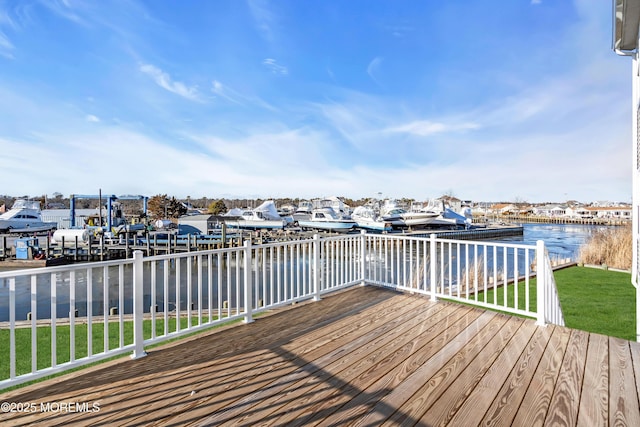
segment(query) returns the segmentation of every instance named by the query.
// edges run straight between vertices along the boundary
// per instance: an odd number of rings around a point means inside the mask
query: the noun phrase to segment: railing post
[[[536,245],[536,270],[537,268],[536,281],[537,285],[536,289],[537,295],[537,319],[536,324],[540,326],[546,326],[546,311],[545,302],[546,304],[547,278],[546,263],[544,259],[545,255],[545,250],[544,241],[540,240],[537,240]]]
[[[247,239],[244,243],[244,296],[245,316],[243,322],[246,323],[253,323],[252,312],[253,309],[252,304],[252,276],[251,272],[252,260],[251,261],[252,253],[252,247],[251,240]]]
[[[431,301],[437,301],[436,290],[436,283],[437,261],[437,254],[436,239],[437,235],[433,232],[430,236],[430,285]]]
[[[143,321],[144,314],[143,299],[143,252],[137,249],[133,254],[133,306],[134,352],[131,356],[132,359],[137,359],[146,356],[144,348]]]
[[[321,298],[320,293],[320,275],[319,271],[320,261],[320,243],[319,236],[316,232],[313,237],[313,287],[314,295],[313,300],[318,302]]]
[[[366,279],[365,275],[366,269],[366,259],[365,261],[366,253],[366,231],[361,229],[361,235],[360,242],[361,246],[360,251],[360,269],[361,285],[364,286],[366,285]]]

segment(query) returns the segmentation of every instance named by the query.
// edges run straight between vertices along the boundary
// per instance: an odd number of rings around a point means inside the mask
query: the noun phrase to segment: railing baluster
[[[181,286],[182,282],[181,275],[181,258],[176,258],[175,263],[175,275],[176,273],[175,282],[175,294],[176,300],[175,304],[176,308],[176,327],[175,331],[180,333],[181,327]]]
[[[151,316],[151,339],[156,339],[156,325],[157,291],[156,287],[157,283],[157,261],[153,260],[150,264],[150,289],[151,295],[149,308]]]
[[[93,284],[93,272],[92,268],[87,268],[86,273],[86,280],[87,284],[86,289],[86,306],[87,314],[86,312],[87,326],[87,357],[91,357],[93,354],[93,310],[92,306],[93,298],[93,294],[92,290]]]
[[[103,270],[103,314],[104,318],[103,329],[103,337],[104,353],[107,353],[110,349],[109,336],[110,338],[109,329],[109,318],[110,314],[109,309],[109,267],[104,265]]]
[[[10,349],[10,379],[16,378],[16,341],[15,337],[16,323],[16,291],[15,278],[13,277],[9,279],[9,311],[10,345],[9,343]]]
[[[69,317],[70,325],[69,323],[70,333],[70,362],[75,361],[75,331],[75,270],[71,270],[69,278]]]
[[[30,294],[31,312],[31,370],[34,374],[37,370],[37,277],[34,273],[30,278],[31,290]]]
[[[57,288],[56,273],[51,273],[50,278],[51,310],[50,309],[51,317],[51,366],[55,368],[57,365],[57,322]]]
[[[164,303],[164,334],[165,336],[169,334],[169,262],[168,258],[163,261],[163,281],[164,287],[163,291]]]

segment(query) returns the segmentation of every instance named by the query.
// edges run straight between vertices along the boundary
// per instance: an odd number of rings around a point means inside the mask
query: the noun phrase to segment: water
[[[607,227],[588,225],[538,224],[524,224],[524,235],[490,240],[502,242],[520,243],[535,245],[537,240],[543,240],[551,258],[568,258],[575,261],[579,254],[580,247],[589,239],[593,232]],[[223,267],[220,285],[217,274],[212,277],[212,300],[214,307],[217,300],[236,300],[236,307],[242,300],[242,290],[235,287],[244,273],[242,269],[236,270],[234,266]],[[311,280],[309,265],[295,265],[278,259],[276,263],[267,267],[265,274],[270,278],[272,269],[280,277],[277,292],[285,294],[284,283],[293,286],[286,292],[290,296],[296,296],[300,291],[294,288],[291,279],[299,276],[300,270],[305,289],[310,286]],[[51,315],[51,291],[47,276],[38,278],[37,318],[46,318]],[[151,285],[148,271],[145,275],[145,289],[144,306],[149,307],[155,303],[159,310],[164,310],[163,274],[161,264],[157,272],[155,301],[151,301],[150,292]],[[168,309],[175,309],[175,300],[180,300],[181,309],[186,310],[187,282],[187,266],[183,265],[179,275],[181,280],[176,280],[176,272],[172,270],[169,274],[169,283],[180,283],[180,296],[167,295]],[[25,277],[17,287],[17,319],[25,319],[27,312],[31,311],[30,300],[30,286]],[[69,277],[60,278],[57,293],[59,303],[58,317],[67,317],[69,310]],[[79,271],[76,278],[77,288],[75,296],[80,317],[86,315],[86,280],[84,272]],[[111,284],[107,292],[107,307],[119,306],[118,278],[119,272],[112,267],[107,281]],[[8,281],[0,278],[0,321],[7,321],[9,316],[8,307]],[[131,269],[128,265],[123,273],[124,299],[124,312],[131,312]],[[101,269],[93,272],[93,296],[97,301],[102,301],[104,278]],[[264,299],[268,303],[270,299],[269,292],[262,288],[262,276],[257,276],[255,280],[258,298]],[[98,316],[104,309],[101,302],[97,302],[93,308],[93,313]],[[193,296],[197,295],[197,277],[193,277],[192,287]],[[207,285],[201,297],[204,302],[208,300]],[[524,265],[518,266],[520,272],[529,267]],[[209,283],[205,273],[204,282]],[[519,262],[526,261],[522,256]],[[491,252],[486,255],[491,258]]]
[[[538,240],[544,240],[546,248],[552,258],[569,258],[574,261],[577,260],[581,246],[584,245],[595,231],[608,228],[605,226],[593,225],[559,224],[539,224],[523,224],[524,231],[523,236],[518,236],[495,239],[491,240],[503,242],[514,242],[535,245]]]

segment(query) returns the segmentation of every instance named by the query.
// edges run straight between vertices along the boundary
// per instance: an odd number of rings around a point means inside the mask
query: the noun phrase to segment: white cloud
[[[60,1],[45,1],[40,3],[56,14],[61,17],[77,24],[85,26],[89,25],[87,21],[79,15],[76,11],[76,9],[81,9],[82,7],[86,7],[86,5],[78,2],[73,2],[66,0]]]
[[[258,30],[268,42],[273,42],[275,37],[274,34],[274,27],[276,24],[276,15],[273,13],[267,0],[249,0],[248,4],[251,14],[254,19]]]
[[[97,116],[89,114],[89,115],[86,116],[85,119],[87,122],[97,123],[101,121],[100,120]]]
[[[263,60],[263,65],[265,65],[273,74],[280,75],[287,75],[288,71],[287,67],[278,64],[276,60],[271,58],[267,58]]]
[[[375,75],[380,67],[383,59],[382,57],[376,57],[368,64],[367,69],[367,73],[370,77],[376,84],[380,85],[380,83]]]
[[[198,101],[199,99],[197,88],[195,85],[190,87],[183,83],[178,81],[173,81],[168,73],[164,72],[160,69],[150,64],[141,64],[139,70],[152,77],[159,86],[171,92],[190,100]]]
[[[5,34],[1,31],[0,32],[0,56],[2,56],[9,59],[14,59],[13,53],[14,47],[13,45]]]
[[[244,97],[240,94],[223,84],[217,80],[212,81],[212,92],[220,97],[237,104],[242,105],[244,104],[239,100]]]
[[[470,123],[445,124],[441,122],[434,122],[426,120],[418,120],[420,121],[415,121],[399,126],[388,128],[387,131],[392,132],[413,134],[419,136],[427,136],[438,133],[457,132],[462,132],[470,130],[474,130],[480,128],[479,124],[468,122]]]

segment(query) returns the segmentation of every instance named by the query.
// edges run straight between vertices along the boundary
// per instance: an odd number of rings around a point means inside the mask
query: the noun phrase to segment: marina
[[[84,238],[78,235],[71,239],[63,239],[57,242],[48,235],[28,238],[17,238],[5,235],[0,237],[0,268],[21,268],[51,266],[65,263],[97,261],[128,258],[132,256],[133,251],[140,250],[147,256],[184,252],[200,251],[226,247],[241,246],[244,240],[248,239],[255,243],[281,242],[286,241],[309,239],[316,233],[327,234],[339,231],[335,229],[306,231],[300,228],[292,228],[285,230],[234,230],[214,235],[181,235],[163,232],[135,232],[123,233],[119,239],[106,239],[89,235]],[[500,226],[494,227],[473,228],[464,230],[429,230],[386,232],[392,234],[421,237],[429,237],[432,233],[439,237],[457,239],[483,239],[516,236],[522,236],[523,226]],[[17,255],[17,242],[25,242],[27,253],[21,257]],[[350,233],[360,233],[360,230],[354,230]],[[353,224],[349,224],[349,230],[353,228]]]

